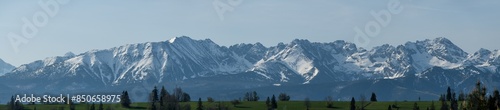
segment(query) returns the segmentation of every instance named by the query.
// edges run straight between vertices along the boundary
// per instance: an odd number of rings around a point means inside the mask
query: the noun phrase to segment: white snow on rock
[[[481,69],[495,72],[500,64],[500,54],[499,50],[491,51],[482,49],[475,53],[469,55],[445,38],[438,38],[430,40],[411,42],[396,46],[387,45],[377,46],[370,50],[357,48],[355,44],[339,40],[328,43],[309,42],[308,40],[295,40],[290,43],[281,43],[276,46],[264,47],[260,43],[252,44],[238,44],[230,47],[220,46],[209,39],[201,40],[194,40],[188,37],[183,36],[174,38],[161,42],[151,42],[135,44],[129,44],[114,48],[99,50],[93,50],[76,55],[70,52],[62,56],[52,57],[19,66],[12,71],[13,74],[28,74],[21,77],[40,77],[50,75],[54,77],[83,76],[90,78],[97,79],[106,85],[115,85],[139,82],[145,80],[151,80],[159,83],[203,77],[209,77],[221,75],[230,75],[251,72],[269,81],[279,83],[297,83],[306,84],[311,83],[315,80],[334,80],[345,81],[365,78],[374,79],[394,79],[421,72],[433,67],[441,67],[447,69],[459,68],[472,65]],[[8,68],[3,70],[0,66],[0,74],[10,72]],[[58,68],[59,72],[54,72],[49,68]]]

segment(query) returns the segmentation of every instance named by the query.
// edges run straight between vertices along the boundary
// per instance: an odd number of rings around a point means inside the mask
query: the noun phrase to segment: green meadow
[[[228,100],[223,102],[203,102],[203,107],[209,107],[216,108],[219,103],[223,106],[227,107],[231,110],[266,110],[266,105],[264,101],[252,102],[247,101],[240,104],[234,106]],[[416,101],[411,101],[403,102],[401,101],[397,102],[391,101],[389,102],[366,102],[365,106],[365,110],[387,110],[390,105],[396,104],[399,110],[413,110],[414,105]],[[326,101],[311,101],[311,105],[310,110],[349,110],[350,102],[333,102],[333,108],[326,108]],[[305,101],[278,101],[278,106],[277,110],[306,110]],[[113,104],[103,104],[104,110],[110,109],[113,110],[148,110],[149,103],[135,103],[131,104],[132,108],[123,108],[118,102]],[[25,110],[32,110],[36,107],[37,110],[69,110],[69,105],[54,104],[56,105],[47,105],[37,104],[35,105],[24,105]],[[432,101],[417,101],[416,103],[421,110],[425,110],[426,108],[431,106]],[[196,110],[198,102],[180,102],[181,108],[187,104],[191,105],[191,110]],[[76,110],[87,110],[90,108],[91,104],[76,104]],[[434,101],[434,104],[437,110],[440,106],[441,108],[441,103],[437,101]],[[356,106],[360,107],[362,102],[356,102]],[[95,103],[96,110],[99,108],[99,103]],[[6,105],[0,105],[0,108],[6,108]],[[395,107],[391,110],[397,110]]]

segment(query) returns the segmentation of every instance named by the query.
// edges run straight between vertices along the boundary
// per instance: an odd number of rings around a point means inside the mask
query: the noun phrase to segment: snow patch
[[[458,67],[462,65],[458,63],[453,63],[443,60],[441,60],[436,57],[432,57],[429,62],[430,65],[435,66],[441,67],[447,69],[457,68]]]
[[[175,38],[171,38],[170,40],[167,41],[170,43],[174,43],[177,38],[178,37],[173,37]]]

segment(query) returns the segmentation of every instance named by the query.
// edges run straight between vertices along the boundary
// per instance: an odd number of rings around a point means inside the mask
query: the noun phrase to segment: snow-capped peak
[[[471,54],[468,56],[466,61],[463,62],[468,65],[475,65],[488,66],[492,64],[498,65],[499,63],[500,65],[500,59],[498,59],[500,54],[499,54],[498,50],[492,51],[491,51],[487,49],[482,48],[480,49],[472,54]]]
[[[179,37],[174,37],[168,40],[169,43],[176,43],[180,42],[184,43],[194,41],[200,41],[198,40],[194,40],[189,37],[185,36],[181,36]]]
[[[453,44],[450,40],[444,37],[440,37],[436,38],[432,40],[434,43],[445,44],[451,44],[449,45]]]
[[[168,40],[169,43],[174,43],[177,38],[178,37],[175,37]]]

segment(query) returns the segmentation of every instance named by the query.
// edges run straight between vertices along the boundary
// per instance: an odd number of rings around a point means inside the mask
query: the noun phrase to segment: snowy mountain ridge
[[[201,97],[215,96],[224,97],[238,97],[245,92],[259,90],[270,95],[277,91],[281,91],[301,96],[308,94],[313,98],[320,100],[325,97],[318,93],[329,94],[348,99],[352,96],[374,91],[389,100],[415,97],[408,97],[418,95],[428,99],[433,99],[442,93],[441,88],[448,86],[466,91],[479,80],[486,83],[488,87],[500,87],[500,81],[496,80],[500,77],[500,51],[483,49],[470,54],[461,49],[446,38],[427,39],[394,46],[387,44],[375,47],[369,50],[357,47],[355,44],[341,40],[325,43],[313,42],[303,39],[296,39],[289,43],[280,43],[275,46],[266,47],[259,43],[249,44],[236,44],[228,47],[218,45],[209,39],[196,40],[183,36],[160,42],[150,42],[125,45],[108,49],[94,50],[78,54],[69,52],[62,56],[51,57],[20,66],[0,77],[0,87],[8,88],[9,91],[0,92],[0,97],[6,99],[17,91],[37,91],[41,93],[48,92],[52,93],[65,92],[70,93],[104,91],[129,90],[136,95],[137,100],[147,100],[147,96],[141,96],[142,92],[149,92],[150,86],[159,85],[165,85],[169,87],[181,86],[187,91],[191,91],[194,96]],[[407,93],[413,95],[393,95]]]
[[[419,76],[421,72],[434,67],[439,67],[447,69],[451,69],[469,66],[474,66],[484,70],[488,70],[496,73],[498,65],[500,65],[498,50],[492,51],[483,49],[473,54],[469,54],[464,51],[447,39],[442,37],[430,40],[411,42],[396,46],[387,45],[377,46],[370,50],[359,48],[354,44],[340,40],[328,43],[320,43],[297,39],[288,44],[281,43],[276,46],[266,47],[259,43],[253,44],[238,44],[227,47],[217,45],[209,39],[201,40],[196,40],[183,36],[160,42],[152,42],[126,45],[109,49],[89,51],[78,55],[68,53],[64,56],[53,57],[20,66],[6,76],[8,77],[25,78],[50,78],[54,79],[68,77],[88,77],[101,82],[105,85],[116,85],[140,82],[144,80],[151,80],[158,83],[185,80],[200,77],[209,77],[221,75],[239,74],[245,72],[251,72],[263,76],[265,80],[277,83],[285,83],[304,84],[312,82],[339,81],[346,81],[364,79],[394,79],[414,75]]]
[[[161,82],[166,79],[173,80],[180,80],[188,78],[192,78],[205,76],[209,76],[216,73],[225,74],[231,74],[246,70],[251,64],[247,61],[237,56],[232,55],[235,53],[229,52],[227,48],[223,48],[217,45],[210,40],[193,40],[187,37],[178,37],[165,42],[157,42],[138,44],[131,44],[114,48],[102,50],[94,50],[77,55],[70,55],[54,57],[41,60],[28,64],[22,65],[9,74],[15,75],[19,75],[24,78],[47,77],[53,78],[57,77],[62,78],[68,76],[81,75],[90,77],[99,80],[106,85],[117,84],[122,82],[129,83],[133,83],[134,81],[143,80],[147,77],[156,81]],[[58,68],[56,72],[45,73],[48,71],[53,71],[53,67]],[[165,74],[174,72],[180,74]],[[60,74],[58,77],[55,74]]]

